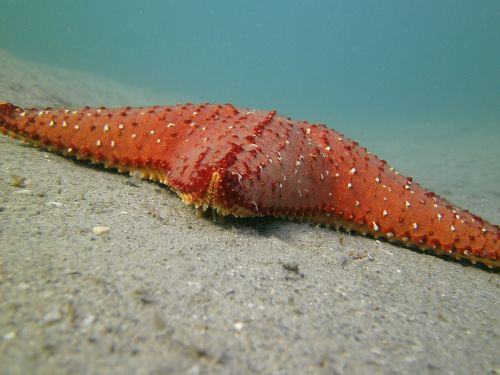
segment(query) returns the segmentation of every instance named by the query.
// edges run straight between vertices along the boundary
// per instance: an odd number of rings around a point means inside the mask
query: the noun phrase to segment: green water
[[[490,195],[489,201],[500,201],[500,4],[498,0],[464,1],[455,0],[317,1],[81,1],[59,0],[48,1],[0,0],[0,47],[26,59],[54,66],[91,72],[125,83],[155,91],[160,99],[174,93],[195,101],[230,102],[239,106],[263,109],[276,109],[283,114],[296,118],[325,123],[356,139],[409,174],[414,175],[431,188]]]

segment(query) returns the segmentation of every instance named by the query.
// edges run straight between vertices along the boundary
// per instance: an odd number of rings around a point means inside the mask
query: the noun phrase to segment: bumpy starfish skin
[[[458,259],[464,258],[493,267],[500,267],[500,240],[499,227],[453,205],[398,173],[364,148],[335,131],[322,125],[315,125],[278,116],[275,111],[269,112],[241,110],[229,105],[190,104],[177,106],[110,109],[102,108],[25,110],[8,103],[0,103],[0,129],[3,133],[41,147],[129,172],[140,171],[142,176],[169,185],[186,203],[205,209],[210,208],[223,215],[246,216],[270,215],[340,227],[441,254],[449,254]]]

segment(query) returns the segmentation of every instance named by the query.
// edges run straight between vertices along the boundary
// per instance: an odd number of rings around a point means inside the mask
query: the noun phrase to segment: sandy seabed
[[[237,374],[496,374],[500,373],[500,279],[498,273],[325,228],[273,219],[215,221],[195,216],[195,212],[164,187],[51,154],[0,135],[0,374]],[[150,94],[90,75],[55,69],[23,61],[3,51],[0,55],[0,98],[24,106],[139,105],[154,99]],[[486,188],[480,196],[466,189],[450,199],[498,223],[500,208],[498,190]],[[466,185],[468,173],[462,173],[462,184]],[[443,191],[455,187],[442,183]],[[454,168],[451,160],[445,168]]]

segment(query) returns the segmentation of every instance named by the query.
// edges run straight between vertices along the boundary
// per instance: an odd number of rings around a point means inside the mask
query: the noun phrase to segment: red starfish
[[[41,147],[125,171],[140,171],[143,177],[166,184],[179,195],[185,203],[204,209],[210,208],[221,215],[250,216],[271,215],[339,227],[440,254],[448,254],[458,259],[463,258],[492,267],[500,267],[500,238],[499,227],[453,205],[398,173],[384,161],[371,154],[357,143],[322,125],[311,124],[278,116],[275,111],[267,112],[242,110],[230,105],[189,104],[177,106],[110,109],[102,108],[25,110],[8,103],[0,103],[0,129],[3,133]]]

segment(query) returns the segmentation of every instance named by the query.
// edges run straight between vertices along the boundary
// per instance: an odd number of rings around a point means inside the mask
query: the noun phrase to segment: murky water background
[[[327,124],[355,139],[408,175],[465,206],[470,196],[476,196],[474,206],[488,206],[488,202],[500,200],[500,136],[499,73],[500,5],[498,1],[346,1],[146,1],[79,1],[55,0],[40,2],[25,0],[2,0],[0,16],[0,47],[28,60],[59,67],[90,72],[153,92],[159,105],[173,97],[188,101],[230,102],[243,107],[275,109],[288,116]],[[486,214],[491,218],[500,216],[496,208]]]

